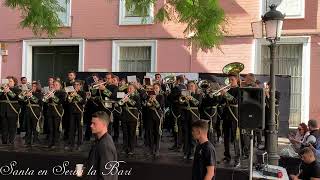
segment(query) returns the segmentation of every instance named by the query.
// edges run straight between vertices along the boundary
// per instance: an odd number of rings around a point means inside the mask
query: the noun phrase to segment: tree
[[[191,33],[193,35],[189,37],[192,43],[203,50],[210,49],[214,47],[218,47],[222,39],[225,32],[224,25],[226,21],[223,9],[219,5],[217,0],[167,0],[165,4],[156,12],[155,21],[159,23],[167,21],[174,21],[178,23],[185,23],[187,26],[184,32],[187,38]],[[55,37],[59,29],[61,22],[57,13],[64,11],[64,10],[59,4],[57,0],[5,0],[5,5],[12,8],[20,10],[23,19],[20,24],[23,28],[30,27],[35,35],[41,35],[44,31],[50,37]],[[156,4],[157,0],[126,0],[126,8],[134,9],[135,13],[136,13],[143,17],[147,16],[147,12],[151,4]]]

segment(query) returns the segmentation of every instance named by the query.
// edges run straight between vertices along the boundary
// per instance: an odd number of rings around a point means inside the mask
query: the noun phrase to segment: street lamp
[[[275,65],[275,49],[276,43],[280,38],[282,29],[283,21],[285,16],[281,12],[276,10],[276,5],[272,4],[269,11],[265,13],[262,17],[262,21],[258,22],[252,23],[252,27],[253,33],[255,38],[259,38],[265,37],[270,43],[269,47],[270,49],[270,86],[271,84],[270,95],[270,119],[267,119],[267,127],[266,134],[267,132],[266,139],[267,137],[266,148],[269,159],[269,164],[274,165],[278,165],[278,161],[279,157],[277,153],[277,146],[278,138],[277,134],[278,134],[276,127],[275,112],[275,93],[276,89],[275,80],[275,71],[274,73]]]

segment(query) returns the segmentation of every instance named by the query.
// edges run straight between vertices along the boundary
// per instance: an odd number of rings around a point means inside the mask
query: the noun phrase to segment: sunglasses
[[[301,131],[303,129],[299,128],[298,127],[298,131]]]

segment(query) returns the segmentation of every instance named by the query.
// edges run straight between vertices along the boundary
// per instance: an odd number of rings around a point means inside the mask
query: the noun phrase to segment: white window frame
[[[151,67],[150,71],[152,72],[156,72],[157,68],[157,40],[114,40],[112,43],[112,71],[115,72],[119,72],[120,66],[119,60],[120,62],[120,47],[133,47],[146,46],[150,46],[151,48]]]
[[[144,17],[126,17],[125,15],[126,13],[125,0],[119,0],[119,25],[144,25],[153,24],[154,22],[154,8],[153,4],[150,4],[149,11],[148,10],[149,15],[143,19]]]
[[[68,19],[67,17],[67,22],[61,25],[60,27],[71,27],[72,16],[71,12],[72,14],[71,8],[72,10],[72,0],[67,0],[68,4],[67,2],[67,6],[66,11],[67,15]]]
[[[84,71],[84,64],[85,40],[83,39],[37,39],[33,40],[23,40],[22,64],[22,73],[21,77],[27,77],[27,79],[32,79],[32,62],[33,56],[32,50],[33,46],[59,46],[78,45],[79,47],[79,52],[78,67],[78,71]]]
[[[302,49],[302,87],[303,87],[301,91],[301,118],[302,122],[307,123],[309,119],[309,115],[310,91],[310,69],[311,55],[310,51],[311,47],[311,37],[309,36],[284,36],[286,37],[281,37],[280,41],[277,42],[277,44],[302,44],[303,48]],[[255,42],[255,60],[254,73],[258,74],[259,73],[261,72],[261,47],[264,45],[269,45],[270,43],[264,39],[256,39]]]
[[[305,0],[299,0],[302,1],[301,4],[300,9],[301,7],[300,11],[301,11],[300,15],[287,15],[286,14],[285,19],[301,19],[305,18]],[[262,15],[266,13],[266,1],[271,1],[269,0],[260,0],[261,7],[260,12],[261,16]]]

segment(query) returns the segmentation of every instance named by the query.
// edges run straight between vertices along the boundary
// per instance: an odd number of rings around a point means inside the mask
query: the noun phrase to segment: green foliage
[[[66,10],[60,6],[57,0],[5,0],[5,5],[14,9],[19,9],[23,20],[20,23],[21,27],[25,28],[30,27],[35,35],[40,36],[44,31],[50,37],[54,37],[62,24],[58,16],[58,12],[63,12]]]
[[[224,23],[226,22],[223,9],[219,7],[218,0],[166,0],[166,3],[155,13],[155,22],[174,21],[178,23],[182,23],[188,25],[184,31],[186,37],[190,39],[192,43],[203,50],[207,50],[219,46],[225,32],[224,27]],[[57,0],[5,0],[5,5],[12,8],[20,10],[23,19],[20,24],[24,28],[29,26],[36,35],[41,35],[42,32],[46,32],[49,37],[54,37],[58,31],[60,26],[62,23],[59,18],[57,13],[65,10],[58,4]],[[144,21],[148,15],[148,10],[151,5],[156,5],[157,0],[126,0],[126,8],[132,10],[133,14],[144,17]],[[191,37],[188,36],[192,33]]]
[[[195,45],[203,50],[207,50],[215,47],[219,48],[219,44],[223,38],[224,33],[226,33],[224,26],[225,21],[226,23],[225,15],[223,9],[219,5],[217,0],[167,0],[163,7],[160,8],[155,16],[155,22],[163,22],[167,21],[174,20],[179,23],[188,24],[184,32],[187,37],[190,38],[191,42]],[[138,9],[135,12],[141,16],[145,17],[144,13],[149,6],[156,3],[155,0],[126,0],[126,6],[131,7],[135,4],[137,5],[134,7]],[[192,37],[188,37],[191,33]]]

